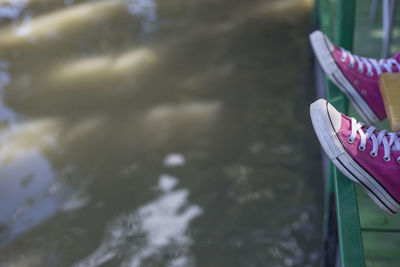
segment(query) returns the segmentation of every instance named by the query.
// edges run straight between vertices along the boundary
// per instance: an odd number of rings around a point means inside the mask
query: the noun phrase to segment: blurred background
[[[312,0],[59,0],[0,0],[0,266],[211,266],[319,266],[321,242],[322,184],[318,145],[309,120],[308,108],[315,95],[308,40]]]

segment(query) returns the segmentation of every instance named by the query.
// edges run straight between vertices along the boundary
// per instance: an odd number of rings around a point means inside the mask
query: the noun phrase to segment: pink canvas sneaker
[[[368,127],[352,118],[346,116],[339,112],[325,100],[321,99],[310,105],[310,113],[314,129],[321,144],[328,156],[340,171],[346,176],[354,182],[360,185],[377,205],[389,214],[393,215],[400,212],[400,140],[395,133],[383,131],[378,131],[373,127]]]
[[[361,116],[369,124],[374,124],[386,118],[386,114],[381,94],[379,88],[378,80],[380,75],[384,72],[400,72],[400,53],[397,53],[393,58],[378,60],[356,56],[345,50],[332,44],[328,38],[321,31],[315,31],[310,36],[310,41],[316,56],[323,69],[328,76],[343,92],[348,98]]]

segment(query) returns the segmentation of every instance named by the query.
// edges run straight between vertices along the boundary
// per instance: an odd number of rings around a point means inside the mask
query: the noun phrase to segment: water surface
[[[309,76],[307,33],[310,1],[280,0],[107,0],[91,1],[9,0],[0,3],[0,266],[318,266],[320,241],[321,183],[319,172],[318,150],[308,117],[308,108],[313,92]]]

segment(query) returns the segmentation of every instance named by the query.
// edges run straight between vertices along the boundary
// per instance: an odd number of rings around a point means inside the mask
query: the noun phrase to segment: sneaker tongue
[[[400,63],[400,51],[396,53],[392,58],[396,60],[396,61]]]

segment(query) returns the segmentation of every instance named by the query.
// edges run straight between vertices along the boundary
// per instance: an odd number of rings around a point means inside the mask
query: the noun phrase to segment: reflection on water
[[[171,153],[166,156],[163,162],[164,166],[166,167],[183,166],[185,163],[185,158],[182,154],[176,153]]]
[[[120,79],[127,75],[130,75],[133,82],[135,77],[141,76],[155,64],[157,60],[156,55],[149,48],[137,48],[132,51],[125,52],[118,56],[104,55],[79,59],[78,61],[72,62],[64,63],[49,74],[48,83],[55,88],[59,87],[66,88],[76,88],[76,81],[82,81],[81,86],[90,86],[94,83],[97,84],[102,81],[109,82],[112,80],[116,82]]]
[[[56,201],[49,195],[45,194],[50,185],[54,175],[49,162],[35,147],[27,142],[23,144],[16,142],[20,136],[36,130],[28,123],[21,124],[17,119],[18,115],[5,105],[2,99],[0,101],[0,120],[3,127],[0,133],[0,142],[1,146],[0,153],[0,192],[1,198],[0,215],[0,235],[1,239],[0,244],[2,248],[16,236],[29,229],[54,213],[57,205]],[[0,61],[0,96],[3,97],[4,93],[4,87],[8,85],[10,81],[10,76],[8,72],[8,65],[6,61]],[[10,9],[7,15],[12,15]],[[18,15],[17,11],[14,15]]]
[[[309,124],[307,107],[312,94],[307,82],[306,31],[310,7],[309,0],[192,0],[64,0],[7,0],[0,4],[0,266],[302,266],[317,266],[319,255],[320,196],[319,171],[309,163],[317,160],[318,150]]]
[[[15,122],[16,117],[16,113],[15,113],[3,103],[4,88],[9,84],[10,80],[10,76],[8,72],[8,64],[5,60],[0,60],[0,122],[3,123],[7,123],[11,125],[13,125]]]
[[[12,45],[19,44],[25,40],[32,42],[37,42],[44,38],[45,39],[53,39],[59,34],[72,28],[95,22],[106,18],[115,12],[122,9],[125,1],[116,0],[112,1],[104,0],[102,1],[94,1],[64,8],[45,14],[33,17],[29,11],[21,18],[21,22],[4,27],[0,32],[1,33],[0,42],[0,47],[3,45]]]
[[[15,157],[8,164],[4,157],[4,154],[0,156],[1,164],[0,168],[2,205],[0,208],[1,219],[0,223],[6,227],[4,236],[2,236],[2,246],[15,236],[37,224],[54,213],[57,205],[56,201],[46,194],[54,175],[52,171],[49,162],[38,152],[33,149],[27,150]]]
[[[112,221],[108,227],[104,238],[100,245],[90,256],[73,266],[99,266],[106,262],[121,256],[126,259],[120,265],[136,267],[141,266],[145,260],[159,264],[163,263],[169,266],[184,266],[193,265],[192,255],[190,255],[190,246],[192,243],[192,239],[185,235],[190,221],[201,214],[202,210],[199,206],[186,204],[189,193],[188,189],[173,190],[179,181],[174,177],[166,174],[159,176],[158,188],[163,194],[155,200],[140,207],[137,211],[122,215]],[[165,263],[165,259],[159,259],[163,252],[172,248],[174,249],[174,256]],[[136,241],[132,244],[132,240]]]
[[[91,1],[74,5],[68,0],[65,7],[49,13],[33,17],[31,12],[25,12],[19,22],[10,25],[0,30],[0,46],[18,45],[25,41],[33,43],[41,41],[44,39],[53,39],[64,32],[74,30],[75,27],[86,27],[91,24],[95,24],[117,16],[122,12],[126,11],[134,17],[139,19],[142,30],[146,33],[153,31],[157,20],[156,5],[153,0],[100,0],[96,1]],[[25,6],[30,2],[29,0],[22,1],[16,0],[0,6],[0,18],[5,19],[14,19],[19,18]],[[32,2],[42,2],[40,1],[31,1]]]
[[[138,16],[142,19],[141,24],[142,28],[144,32],[150,32],[154,30],[154,25],[157,19],[156,6],[156,4],[154,0],[130,0],[128,3],[128,12],[134,16]]]
[[[14,19],[19,17],[24,7],[25,7],[29,0],[9,0],[7,1],[2,1],[0,8],[0,20],[2,21],[6,19]]]

